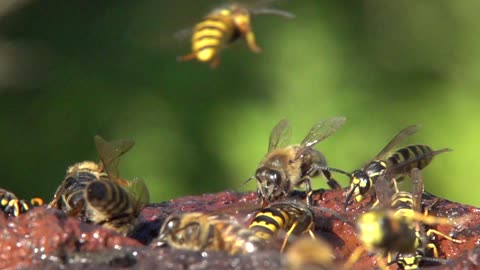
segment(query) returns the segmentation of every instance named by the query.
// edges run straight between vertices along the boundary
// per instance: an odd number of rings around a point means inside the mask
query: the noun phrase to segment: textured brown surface
[[[163,221],[170,213],[177,212],[200,211],[208,212],[219,211],[236,215],[240,221],[246,224],[251,220],[252,214],[257,207],[255,193],[222,192],[215,194],[208,194],[200,196],[189,196],[162,203],[152,204],[144,208],[139,218],[139,224],[133,234],[134,239],[121,236],[115,233],[90,224],[83,224],[72,218],[68,218],[56,210],[39,207],[16,218],[0,215],[0,269],[36,268],[41,269],[123,269],[127,267],[134,269],[276,269],[286,269],[285,256],[276,251],[277,246],[273,246],[271,251],[260,252],[247,256],[230,256],[221,252],[213,252],[203,253],[173,250],[166,248],[153,248],[148,245],[156,235]],[[480,216],[479,209],[454,203],[441,199],[431,209],[432,214],[453,217],[468,216],[466,222],[454,228],[444,225],[438,226],[437,229],[447,234],[454,233],[455,238],[467,240],[464,244],[457,244],[440,238],[435,240],[440,252],[441,257],[452,259],[447,265],[426,267],[426,269],[480,269],[480,248],[476,246],[480,235]],[[316,208],[315,234],[327,240],[332,246],[338,263],[344,262],[359,244],[354,231],[350,223],[369,206],[369,199],[357,205],[352,206],[344,213],[342,202],[342,192],[326,191],[315,193],[314,198],[319,206],[329,208],[344,217],[347,223],[329,213]],[[354,267],[356,269],[373,269],[375,257],[364,254]],[[434,198],[426,194],[424,202],[426,206],[431,204]],[[301,198],[302,192],[297,192],[294,197]],[[396,269],[396,265],[389,268]]]

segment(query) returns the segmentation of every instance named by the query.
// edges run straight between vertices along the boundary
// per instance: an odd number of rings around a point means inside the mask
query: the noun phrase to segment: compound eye
[[[359,177],[359,185],[360,194],[365,194],[370,190],[371,186],[370,178],[368,176],[364,175],[364,176]]]
[[[278,171],[273,170],[271,171],[270,172],[270,180],[278,186],[280,185],[282,181],[282,177]]]
[[[169,231],[173,231],[177,229],[176,228],[179,226],[180,220],[177,218],[173,218],[168,221],[167,222],[167,228]]]

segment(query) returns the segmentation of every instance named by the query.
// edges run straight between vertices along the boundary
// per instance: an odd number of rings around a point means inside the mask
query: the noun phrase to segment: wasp
[[[136,217],[143,206],[148,203],[149,198],[149,194],[145,184],[142,180],[138,179],[131,181],[124,180],[119,177],[118,168],[119,158],[134,146],[133,141],[127,140],[121,140],[108,142],[98,135],[94,137],[95,143],[101,162],[86,161],[78,163],[68,168],[65,179],[58,188],[54,196],[53,200],[49,203],[49,207],[60,209],[68,215],[76,217],[81,221],[98,224],[125,234],[129,232]]]
[[[250,224],[249,229],[255,233],[259,237],[267,241],[271,239],[279,230],[283,230],[287,232],[280,251],[282,252],[285,248],[288,239],[290,235],[299,235],[303,233],[308,232],[312,238],[316,238],[313,233],[314,229],[314,212],[306,206],[298,203],[290,202],[285,203],[279,203],[273,204],[268,207],[261,209],[255,216]]]
[[[388,252],[388,263],[384,264],[382,260],[378,260],[381,267],[386,269],[388,265],[396,263],[403,269],[418,269],[420,262],[424,261],[437,262],[443,262],[438,257],[438,252],[436,246],[429,241],[430,237],[435,234],[443,237],[455,243],[462,243],[462,240],[454,239],[434,229],[425,230],[425,225],[444,224],[451,224],[455,222],[451,219],[447,218],[428,215],[428,211],[422,212],[422,198],[424,190],[423,179],[420,174],[420,169],[414,168],[411,172],[413,187],[413,192],[399,191],[392,188],[392,182],[395,181],[392,176],[380,176],[375,187],[381,206],[378,206],[362,215],[357,220],[356,225],[358,236],[363,245],[355,250],[346,265],[351,266],[359,257],[364,250],[383,254]],[[434,258],[430,258],[425,256],[427,249],[432,249],[434,253]],[[392,260],[392,254],[397,253],[396,259]]]
[[[334,117],[318,122],[314,125],[301,143],[296,145],[285,146],[291,135],[291,129],[288,120],[284,119],[279,122],[273,129],[270,134],[268,151],[256,170],[255,175],[246,180],[244,184],[254,178],[257,180],[257,192],[259,197],[264,205],[286,196],[293,188],[304,184],[307,195],[306,201],[308,206],[312,206],[312,190],[310,178],[317,176],[321,173],[325,176],[327,184],[333,189],[339,190],[341,187],[332,176],[330,171],[334,168],[327,168],[327,162],[325,156],[319,151],[312,148],[319,142],[334,134],[346,121],[346,117]]]
[[[16,217],[23,213],[27,212],[32,208],[38,206],[42,206],[44,203],[43,199],[39,198],[33,198],[28,201],[27,200],[19,199],[13,193],[8,191],[4,189],[0,189],[0,208],[3,212],[9,216],[13,216]]]
[[[413,125],[403,129],[394,137],[390,141],[374,158],[361,169],[353,171],[350,175],[351,181],[349,190],[346,195],[345,208],[346,209],[352,197],[356,202],[360,202],[368,192],[373,191],[373,187],[379,175],[385,174],[388,171],[393,170],[388,174],[395,174],[396,183],[403,180],[405,175],[408,175],[413,168],[422,169],[429,165],[433,158],[437,155],[444,152],[451,151],[451,149],[445,148],[438,150],[434,150],[430,147],[426,145],[412,145],[401,148],[390,154],[389,154],[394,147],[419,130],[421,125]]]
[[[161,246],[166,244],[174,248],[197,251],[224,251],[230,254],[248,254],[265,248],[266,241],[258,236],[251,230],[245,228],[240,224],[230,215],[222,214],[195,212],[188,212],[190,213],[171,214],[165,221],[160,230],[155,245]]]
[[[252,29],[251,22],[252,15],[263,14],[272,14],[292,19],[294,15],[285,11],[264,8],[260,9],[250,9],[243,5],[236,3],[232,3],[227,5],[219,7],[213,10],[204,17],[202,21],[196,24],[193,29],[193,33],[191,38],[192,48],[192,53],[179,57],[178,61],[187,61],[195,59],[201,62],[211,62],[211,67],[214,68],[220,63],[219,53],[222,48],[239,39],[244,38],[250,50],[257,53],[261,52],[261,48],[257,45],[255,35]]]

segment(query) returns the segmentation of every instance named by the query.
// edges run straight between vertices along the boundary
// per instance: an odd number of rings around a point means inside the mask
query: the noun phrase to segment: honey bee
[[[312,206],[312,189],[310,179],[322,173],[325,177],[328,185],[333,189],[341,189],[341,187],[332,177],[325,158],[323,154],[313,148],[314,145],[332,135],[345,123],[346,117],[333,117],[322,121],[317,122],[311,129],[302,142],[298,145],[284,146],[290,137],[291,131],[288,121],[285,119],[281,120],[273,129],[270,135],[268,151],[258,167],[254,176],[248,179],[245,183],[254,178],[257,178],[257,192],[259,197],[264,205],[286,196],[295,187],[305,184],[307,206]]]
[[[238,3],[232,3],[213,10],[204,17],[203,20],[194,26],[191,39],[192,47],[192,53],[178,58],[179,61],[187,61],[195,59],[201,62],[211,62],[211,68],[217,67],[220,61],[219,53],[222,48],[235,41],[241,38],[245,39],[248,47],[254,52],[258,53],[262,50],[256,43],[255,36],[251,26],[251,16],[259,14],[272,14],[289,18],[293,18],[293,15],[285,11],[264,8],[260,9],[250,9]]]
[[[73,216],[84,222],[95,223],[125,234],[129,232],[136,217],[143,206],[148,203],[149,198],[149,194],[144,182],[140,179],[129,181],[119,178],[118,167],[119,158],[134,146],[134,142],[129,140],[121,140],[108,142],[98,135],[94,137],[95,144],[101,160],[100,164],[92,161],[86,161],[78,163],[68,168],[66,176],[64,180],[57,190],[52,201],[49,203],[49,207],[60,209],[69,216]]]
[[[259,237],[268,241],[281,229],[287,232],[280,251],[282,252],[285,248],[288,239],[290,235],[299,235],[303,233],[308,232],[312,238],[316,238],[313,233],[314,229],[314,212],[306,206],[298,203],[290,202],[285,203],[277,203],[262,209],[256,214],[249,227],[249,229],[255,233]]]
[[[351,181],[349,190],[346,195],[345,208],[346,209],[352,197],[359,203],[369,191],[375,191],[372,189],[378,176],[387,172],[385,171],[390,171],[389,174],[394,174],[396,180],[395,184],[403,179],[413,168],[422,169],[428,165],[436,155],[444,152],[451,151],[451,149],[445,148],[435,151],[430,147],[426,145],[412,145],[401,148],[389,155],[391,149],[419,130],[421,125],[412,125],[402,130],[377,154],[375,158],[364,166],[363,169],[353,171],[350,175]],[[337,172],[341,172],[339,169]]]
[[[232,216],[223,214],[211,214],[199,212],[188,212],[190,213],[172,214],[166,219],[159,232],[159,235],[154,245],[161,246],[166,244],[174,248],[179,249],[198,251],[225,251],[232,255],[239,254],[247,254],[264,249],[266,241],[259,237],[252,231],[239,224]]]
[[[4,189],[0,189],[0,208],[3,212],[9,216],[13,216],[16,217],[23,213],[27,212],[32,208],[38,206],[42,206],[45,202],[40,198],[33,198],[28,201],[22,199],[18,199],[13,193],[8,191]]]
[[[375,188],[382,206],[373,209],[360,216],[356,223],[359,238],[363,244],[363,247],[359,247],[350,258],[346,265],[350,266],[358,259],[361,253],[365,250],[379,254],[388,253],[388,262],[386,265],[379,258],[378,262],[384,270],[389,265],[396,263],[403,269],[418,269],[419,265],[422,261],[441,262],[444,260],[438,259],[438,252],[436,246],[428,240],[433,234],[438,235],[456,243],[462,243],[463,241],[452,238],[434,229],[425,230],[425,225],[444,224],[452,224],[458,221],[447,218],[428,215],[428,211],[422,212],[422,199],[424,188],[423,179],[420,174],[420,169],[414,168],[411,172],[413,184],[413,191],[411,192],[392,190],[392,185],[388,181],[394,181],[391,176],[386,177],[382,176],[378,178]],[[427,249],[432,249],[434,254],[434,259],[425,256]],[[397,253],[396,259],[392,260],[392,253]]]
[[[86,205],[85,210],[85,215],[88,221],[116,231],[122,234],[126,235],[131,232],[134,227],[137,216],[143,208],[148,202],[149,194],[144,182],[138,178],[129,182],[128,186],[126,187],[110,180],[94,180],[87,185],[84,193]]]

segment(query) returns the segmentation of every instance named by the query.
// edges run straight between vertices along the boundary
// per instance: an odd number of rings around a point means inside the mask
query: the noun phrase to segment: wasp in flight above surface
[[[286,264],[286,269],[291,270],[328,270],[345,269],[340,266],[335,264],[334,260],[335,258],[333,251],[333,249],[328,242],[320,238],[316,238],[302,237],[294,242],[288,249],[285,254]]]
[[[238,3],[231,3],[224,6],[216,8],[206,15],[201,22],[197,23],[194,27],[191,39],[192,47],[192,53],[179,57],[178,61],[187,61],[195,59],[201,62],[211,62],[211,67],[217,67],[220,61],[219,54],[221,49],[225,47],[229,44],[241,38],[244,38],[250,50],[257,53],[262,49],[257,45],[255,37],[251,24],[251,19],[252,15],[267,14],[277,15],[287,18],[293,18],[294,15],[285,11],[266,8],[250,8]]]
[[[351,181],[349,191],[346,193],[345,210],[353,197],[356,202],[361,202],[367,193],[374,191],[373,187],[379,175],[384,174],[388,171],[393,175],[396,182],[402,181],[406,175],[409,175],[411,170],[415,168],[422,170],[433,160],[434,156],[444,152],[451,151],[451,149],[445,148],[438,150],[434,150],[430,147],[426,145],[410,145],[397,150],[391,154],[393,148],[418,131],[422,127],[419,125],[413,125],[403,129],[394,137],[390,141],[374,158],[361,169],[353,171],[350,175]]]
[[[286,231],[286,235],[281,248],[280,252],[284,251],[287,242],[290,235],[299,235],[308,232],[312,238],[316,238],[313,233],[314,229],[314,212],[307,206],[303,204],[291,202],[283,202],[281,203],[276,203],[260,210],[255,216],[250,224],[249,229],[255,233],[259,237],[268,241],[272,239],[276,233],[280,230]]]
[[[291,131],[289,123],[286,119],[281,120],[273,129],[270,135],[269,142],[268,151],[264,158],[259,165],[254,176],[248,179],[245,183],[254,178],[257,180],[257,192],[259,197],[262,201],[262,205],[266,205],[270,202],[272,202],[287,196],[293,188],[305,184],[307,206],[313,205],[312,196],[312,189],[310,179],[322,173],[325,177],[328,185],[333,189],[341,189],[341,187],[332,177],[330,172],[331,168],[327,168],[327,161],[323,154],[319,151],[312,148],[319,142],[334,134],[346,121],[346,117],[333,117],[331,118],[317,122],[311,129],[302,142],[298,145],[285,146],[290,137]]]
[[[136,217],[143,206],[147,204],[149,200],[149,194],[145,184],[142,180],[138,179],[130,181],[119,178],[118,168],[119,158],[134,146],[134,142],[129,140],[120,140],[108,142],[98,135],[94,137],[95,143],[101,162],[86,161],[78,163],[68,168],[65,178],[57,190],[52,201],[50,202],[49,207],[59,209],[68,215],[76,217],[82,221],[98,224],[124,234],[128,233],[131,229]]]
[[[423,179],[420,174],[420,169],[414,168],[411,173],[412,174],[413,192],[399,191],[393,187],[392,182],[395,181],[391,175],[387,176],[383,175],[379,177],[375,186],[376,193],[378,194],[379,204],[371,210],[366,212],[358,218],[356,225],[358,237],[364,245],[356,249],[346,264],[348,270],[359,257],[366,250],[377,254],[377,261],[383,269],[387,269],[387,266],[397,263],[401,269],[418,269],[421,262],[430,262],[441,263],[446,261],[438,258],[438,252],[436,247],[430,240],[432,235],[436,235],[441,236],[455,243],[462,243],[461,240],[454,239],[436,230],[432,229],[426,230],[424,225],[447,224],[454,224],[456,220],[446,217],[439,217],[428,215],[428,211],[422,212],[422,201],[424,189]],[[382,261],[382,255],[388,252],[388,260],[386,264]],[[427,252],[430,248],[433,252],[433,257],[427,257]],[[395,259],[392,259],[392,254],[397,254]]]
[[[4,189],[0,189],[0,209],[7,215],[16,217],[23,213],[27,212],[34,207],[41,206],[45,203],[41,198],[33,198],[28,201],[22,199],[18,199],[15,194]]]
[[[244,227],[240,224],[230,215],[222,214],[195,212],[173,214],[169,215],[160,229],[158,237],[153,245],[160,246],[167,245],[173,248],[180,249],[198,251],[225,251],[232,255],[239,254],[248,254],[265,248],[266,241],[258,236],[252,231]]]

